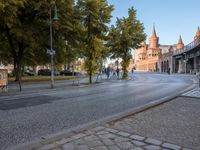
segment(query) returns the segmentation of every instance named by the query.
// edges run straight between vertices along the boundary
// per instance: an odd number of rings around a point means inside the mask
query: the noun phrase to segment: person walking
[[[170,75],[170,68],[168,68],[167,73],[168,71],[168,75]]]
[[[116,71],[117,75],[117,79],[119,79],[119,73],[120,71],[118,67],[117,67]]]
[[[131,71],[131,79],[134,79],[133,75],[134,73],[134,66]]]
[[[111,72],[110,67],[109,65],[106,70],[107,79],[109,79],[110,75],[110,70]]]

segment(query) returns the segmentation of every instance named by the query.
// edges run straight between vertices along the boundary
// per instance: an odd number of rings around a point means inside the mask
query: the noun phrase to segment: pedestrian
[[[110,66],[108,66],[106,70],[107,79],[109,79],[110,75]]]
[[[134,66],[131,71],[133,75],[134,71]]]
[[[170,75],[170,68],[168,68],[167,73],[168,71],[168,75]]]
[[[119,73],[120,71],[118,67],[117,67],[116,71],[117,75],[117,79],[119,79]]]
[[[133,77],[134,71],[134,66],[131,71],[131,78],[134,79]]]

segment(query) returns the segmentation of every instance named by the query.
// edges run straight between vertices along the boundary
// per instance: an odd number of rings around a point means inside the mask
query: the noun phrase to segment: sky
[[[186,45],[193,41],[194,36],[197,30],[197,27],[200,26],[200,0],[108,0],[108,3],[114,5],[115,10],[111,13],[113,17],[110,24],[114,25],[116,21],[116,17],[120,18],[123,17],[127,17],[128,13],[128,8],[134,7],[137,11],[137,18],[143,23],[145,28],[145,32],[147,35],[147,43],[149,43],[149,38],[152,34],[153,24],[155,24],[156,33],[159,38],[159,43],[166,45],[177,44],[180,34],[185,45]]]

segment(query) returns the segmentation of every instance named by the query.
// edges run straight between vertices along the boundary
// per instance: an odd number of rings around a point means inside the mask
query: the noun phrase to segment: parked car
[[[39,70],[38,71],[38,76],[50,76],[51,74],[51,70],[49,69],[41,69]],[[57,76],[61,73],[55,70],[54,73],[55,76]]]
[[[60,75],[65,76],[70,76],[74,75],[75,76],[80,75],[80,72],[76,72],[75,70],[73,75],[73,71],[69,70],[64,70],[60,72]]]
[[[41,69],[39,70],[38,71],[38,76],[50,76],[51,75],[51,71],[48,69]]]
[[[31,70],[27,70],[23,73],[29,76],[34,76],[35,75],[33,71]]]

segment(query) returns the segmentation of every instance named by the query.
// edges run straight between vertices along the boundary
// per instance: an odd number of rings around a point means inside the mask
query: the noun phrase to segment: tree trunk
[[[126,59],[128,58],[125,58],[122,63],[123,76],[122,77],[123,79],[127,79],[128,77],[128,72],[127,68],[129,64],[129,60]]]
[[[90,69],[89,74],[89,82],[91,85],[92,81],[92,71]]]
[[[18,51],[19,49],[18,54],[17,61],[17,65],[16,72],[17,70],[16,78],[16,82],[17,80],[19,84],[20,92],[22,90],[21,83],[22,69],[22,62],[24,51],[24,46],[23,41],[19,42],[18,43]]]
[[[68,63],[67,66],[67,70],[70,70],[70,63]]]

